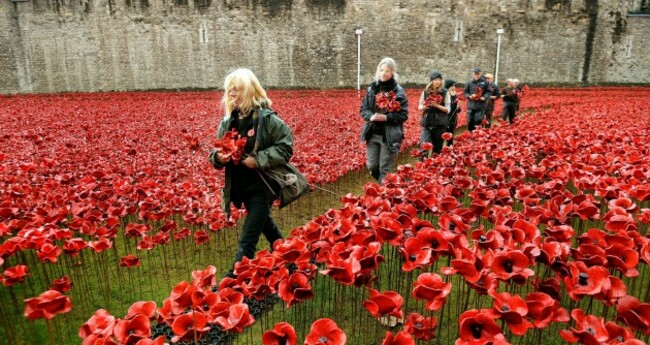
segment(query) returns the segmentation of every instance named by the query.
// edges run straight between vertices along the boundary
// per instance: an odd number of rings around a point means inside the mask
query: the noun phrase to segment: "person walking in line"
[[[518,102],[518,93],[516,88],[512,79],[506,79],[507,87],[503,89],[500,97],[503,98],[503,107],[502,118],[504,121],[507,119],[511,125],[513,123],[516,116],[517,106]]]
[[[388,57],[380,61],[376,69],[375,79],[368,88],[366,94],[361,103],[360,115],[365,121],[361,134],[361,141],[366,143],[366,164],[372,176],[381,184],[384,178],[391,170],[400,150],[404,135],[403,123],[408,119],[408,101],[404,90],[397,82],[397,67],[395,61]]]
[[[456,91],[456,82],[451,79],[446,79],[443,87],[447,90],[450,97],[450,105],[449,120],[446,131],[452,135],[452,138],[447,141],[447,146],[453,146],[453,136],[457,125],[458,115],[462,110],[462,103],[459,99],[458,95]]]
[[[422,113],[420,124],[422,128],[420,142],[421,147],[425,143],[432,143],[433,147],[433,152],[438,153],[442,151],[444,140],[442,136],[446,131],[449,123],[450,103],[450,96],[447,89],[443,88],[443,80],[441,72],[437,71],[433,71],[429,77],[429,83],[423,91],[420,98],[418,108]],[[428,154],[428,150],[423,150],[422,155],[423,159]]]
[[[485,116],[487,123],[486,127],[490,129],[492,121],[492,116],[494,111],[495,103],[499,98],[499,89],[498,85],[494,82],[494,78],[492,73],[486,73],[485,78],[487,85],[487,92],[491,95],[487,99],[487,104],[486,109]]]
[[[464,92],[465,97],[468,101],[467,109],[468,127],[468,131],[473,131],[476,127],[482,123],[485,113],[488,99],[490,95],[488,91],[488,86],[486,80],[481,74],[481,68],[474,68],[472,71],[472,79],[465,85]]]
[[[289,128],[270,107],[272,103],[253,72],[248,69],[237,69],[226,76],[224,84],[225,91],[222,102],[225,114],[217,133],[217,138],[221,140],[227,132],[235,131],[240,138],[244,138],[246,143],[241,158],[236,160],[223,154],[217,150],[212,151],[209,157],[210,162],[216,169],[225,169],[225,182],[222,192],[222,203],[225,213],[229,215],[231,201],[238,209],[243,204],[248,212],[240,237],[233,266],[226,276],[234,278],[234,265],[244,257],[253,258],[260,235],[263,234],[271,246],[277,239],[282,239],[282,235],[270,216],[271,205],[276,197],[268,184],[264,183],[259,172],[283,164],[288,163],[293,153],[293,137]]]

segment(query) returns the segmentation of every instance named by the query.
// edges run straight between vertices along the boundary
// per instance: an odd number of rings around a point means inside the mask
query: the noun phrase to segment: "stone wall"
[[[584,83],[650,83],[649,37],[650,17],[629,17],[628,13],[634,6],[635,0],[457,0],[441,1],[419,0],[52,0],[0,1],[0,93],[159,89],[218,88],[228,70],[240,66],[252,68],[267,87],[349,87],[357,84],[357,28],[361,28],[361,80],[363,85],[371,81],[378,61],[386,55],[397,60],[401,82],[422,84],[431,69],[440,69],[445,76],[464,81],[469,78],[469,69],[477,65],[491,72],[495,66],[498,28],[503,28],[499,78],[515,77],[531,83],[573,84]]]

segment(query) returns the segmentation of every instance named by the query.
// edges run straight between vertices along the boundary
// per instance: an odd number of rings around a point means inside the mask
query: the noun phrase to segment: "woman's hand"
[[[419,105],[418,108],[420,111],[424,111],[428,109],[429,107],[429,106],[423,103]]]
[[[387,120],[387,116],[383,114],[375,113],[370,119],[370,121],[375,122],[386,122]]]
[[[255,158],[251,156],[247,156],[241,163],[245,166],[251,169],[255,169],[257,166],[257,164]]]

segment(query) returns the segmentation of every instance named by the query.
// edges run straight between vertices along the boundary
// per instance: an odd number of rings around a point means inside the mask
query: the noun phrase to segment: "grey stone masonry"
[[[265,86],[286,88],[301,87],[317,88],[354,87],[357,83],[357,29],[361,29],[361,84],[371,82],[378,61],[387,55],[397,60],[401,83],[424,84],[429,71],[437,68],[445,77],[464,82],[470,78],[470,68],[477,66],[491,72],[495,71],[498,27],[502,29],[498,79],[517,78],[528,83],[569,84],[650,83],[650,16],[631,14],[638,0],[449,0],[445,1],[413,0],[0,0],[0,93],[210,88],[220,87],[226,72],[237,67],[248,67],[255,71]]]

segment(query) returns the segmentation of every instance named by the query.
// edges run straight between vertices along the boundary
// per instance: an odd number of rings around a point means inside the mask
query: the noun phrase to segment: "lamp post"
[[[363,34],[363,30],[361,29],[356,29],[355,33],[356,33],[358,39],[357,42],[358,43],[357,48],[357,90],[360,90],[360,81],[361,53],[361,35]]]
[[[497,34],[497,47],[496,64],[494,78],[494,83],[497,84],[498,82],[499,63],[500,57],[501,36],[504,32],[504,29],[500,28],[496,30]]]

